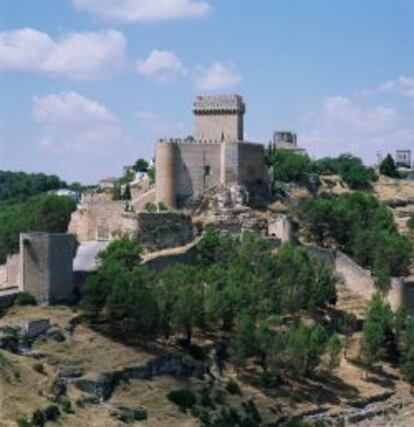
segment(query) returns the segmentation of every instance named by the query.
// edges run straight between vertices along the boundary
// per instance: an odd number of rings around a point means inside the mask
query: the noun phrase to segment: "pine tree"
[[[392,178],[399,178],[400,176],[395,163],[394,160],[390,154],[388,154],[381,163],[379,169],[381,174]]]

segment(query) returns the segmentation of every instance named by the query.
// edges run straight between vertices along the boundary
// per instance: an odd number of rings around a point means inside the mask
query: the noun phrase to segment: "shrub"
[[[19,417],[16,421],[17,426],[20,427],[34,427],[31,421],[25,417]]]
[[[148,202],[145,206],[145,210],[150,213],[156,213],[158,210],[157,206],[153,203],[152,202]]]
[[[242,393],[238,383],[233,380],[230,380],[226,385],[226,389],[230,394],[235,395],[242,395]]]
[[[400,174],[399,173],[396,165],[394,161],[394,160],[390,154],[388,154],[383,160],[380,165],[379,170],[381,174],[392,178],[400,178]]]
[[[39,362],[38,362],[33,365],[34,372],[35,370],[38,373],[43,375],[46,374],[45,368],[43,363]]]
[[[183,389],[176,390],[169,392],[167,396],[169,400],[179,406],[181,410],[185,411],[189,409],[193,408],[196,403],[196,399],[195,395],[191,389],[185,388],[181,388]]]
[[[311,160],[307,155],[298,154],[288,150],[276,149],[270,146],[267,151],[267,162],[273,169],[273,177],[274,181],[291,182],[295,182],[301,185],[306,185],[309,181],[309,176],[314,170],[313,164]]]
[[[37,302],[35,298],[30,294],[26,292],[21,292],[16,296],[15,303],[16,305],[21,306],[33,306],[37,305]]]

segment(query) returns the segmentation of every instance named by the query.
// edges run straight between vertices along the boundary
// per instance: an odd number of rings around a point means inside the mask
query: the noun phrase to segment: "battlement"
[[[242,97],[238,95],[222,95],[218,96],[196,96],[193,106],[193,111],[195,115],[200,115],[217,114],[221,115],[226,114],[238,114],[242,115],[245,113],[246,107]]]

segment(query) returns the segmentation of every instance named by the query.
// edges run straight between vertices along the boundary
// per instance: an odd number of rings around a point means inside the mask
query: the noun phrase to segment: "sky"
[[[312,158],[351,152],[373,165],[379,153],[394,153],[396,149],[414,149],[414,0],[0,0],[0,169],[59,174],[65,180],[91,184],[104,177],[121,175],[123,165],[132,164],[139,157],[152,158],[156,140],[161,137],[184,137],[192,133],[192,100],[198,94],[242,94],[247,104],[245,123],[246,140],[268,143],[274,130],[289,130],[298,133],[299,145],[307,149]]]

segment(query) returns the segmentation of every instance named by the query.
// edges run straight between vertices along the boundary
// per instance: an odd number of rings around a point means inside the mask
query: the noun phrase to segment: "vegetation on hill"
[[[350,154],[343,154],[335,158],[324,158],[314,161],[304,154],[300,154],[287,150],[277,149],[273,146],[269,146],[266,153],[267,164],[273,168],[273,181],[294,182],[300,185],[309,185],[311,175],[320,175],[333,174],[340,175],[344,181],[348,184],[351,189],[364,189],[369,188],[372,181],[376,180],[377,176],[373,168],[367,167],[364,165],[361,159]]]
[[[381,174],[392,178],[399,178],[401,177],[399,173],[393,158],[389,153],[381,162],[379,170]]]
[[[408,238],[399,234],[391,213],[388,208],[374,197],[366,193],[356,192],[333,197],[320,197],[306,200],[302,205],[300,211],[300,217],[305,230],[311,238],[319,244],[326,245],[335,245],[355,259],[357,263],[372,270],[378,281],[386,286],[390,276],[404,276],[408,274],[408,270],[412,256],[412,244]]]
[[[56,176],[52,175],[50,176],[43,174],[29,174],[21,172],[0,171],[0,202],[13,199],[26,199],[32,196],[49,191],[67,187],[67,184]]]
[[[19,243],[19,234],[22,232],[33,231],[56,232],[66,232],[70,220],[71,214],[76,208],[76,204],[71,198],[48,195],[38,195],[21,202],[4,202],[0,207],[0,264],[4,263],[8,254],[14,253],[18,251]]]
[[[268,243],[257,235],[251,234],[239,237],[208,231],[199,244],[196,264],[192,266],[176,264],[156,274],[139,264],[140,246],[127,238],[123,238],[111,244],[107,250],[100,255],[101,263],[97,273],[89,278],[83,292],[83,307],[92,317],[103,316],[150,337],[161,335],[168,339],[173,336],[183,336],[190,345],[194,330],[224,330],[233,337],[231,341],[232,355],[236,364],[242,366],[249,357],[260,356],[264,372],[271,371],[277,378],[288,375],[301,376],[308,374],[318,365],[319,357],[326,348],[328,334],[322,326],[309,327],[299,321],[279,329],[282,323],[277,317],[296,313],[302,309],[314,311],[336,302],[335,280],[332,271],[323,264],[310,260],[304,249],[285,246],[277,256],[273,254]]]
[[[336,174],[341,176],[344,181],[348,184],[351,189],[362,189],[369,188],[371,182],[376,179],[376,174],[373,168],[366,167],[363,163],[361,159],[350,154],[343,154],[336,158],[323,158],[315,162],[316,171],[320,174]]]
[[[267,164],[273,168],[273,177],[274,181],[293,182],[303,185],[308,185],[309,175],[315,172],[314,164],[308,156],[304,154],[298,154],[288,150],[277,149],[272,145],[269,146],[266,152]]]

